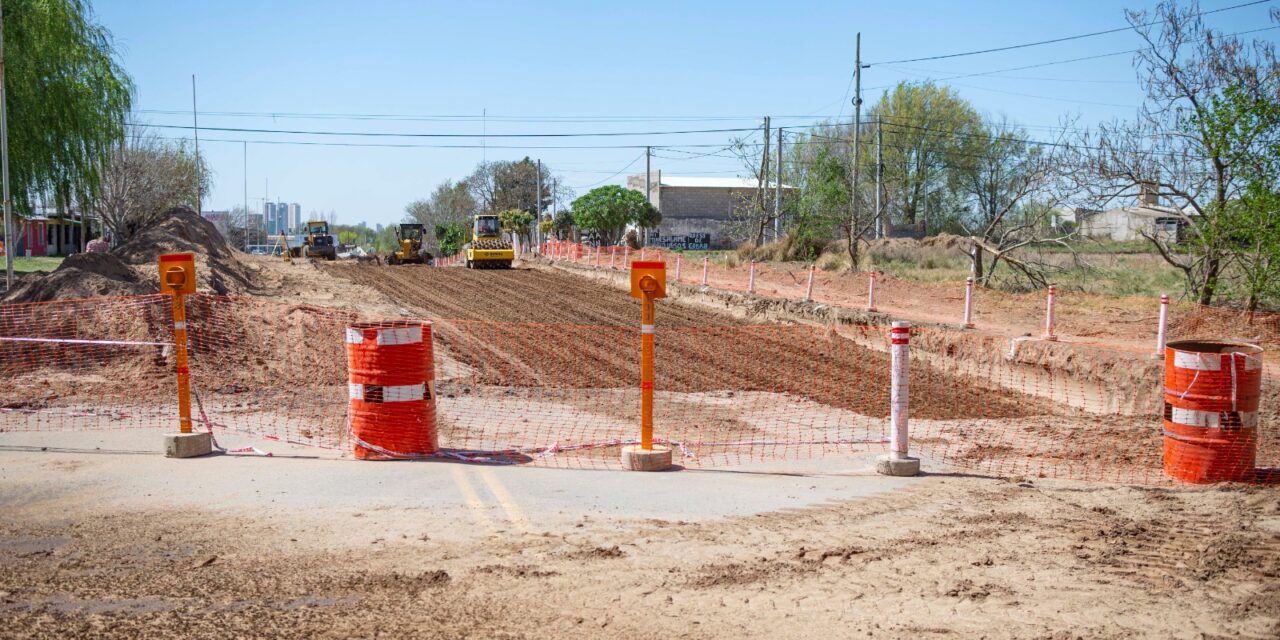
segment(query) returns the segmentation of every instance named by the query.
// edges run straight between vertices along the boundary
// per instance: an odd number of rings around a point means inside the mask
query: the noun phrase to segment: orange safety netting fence
[[[826,272],[810,266],[798,270],[792,266],[746,261],[732,266],[711,258],[706,251],[692,254],[651,247],[633,249],[623,246],[599,246],[552,240],[539,248],[541,256],[553,261],[587,269],[625,271],[632,260],[663,260],[669,282],[788,300],[805,300],[852,309],[872,309],[922,321],[961,325],[964,321],[966,293],[964,283],[932,283],[901,280],[873,272]],[[1255,312],[1177,302],[1169,307],[1168,330],[1184,335],[1205,334],[1238,336],[1274,348],[1280,348],[1280,312]],[[1154,301],[1148,307],[1136,309],[1117,310],[1114,315],[1096,311],[1076,317],[1070,309],[1058,308],[1055,318],[1056,332],[1089,338],[1098,335],[1098,322],[1107,323],[1105,335],[1122,340],[1150,344],[1154,353],[1160,305]],[[979,327],[991,319],[1016,330],[1040,335],[1045,332],[1045,294],[999,294],[998,299],[981,287],[972,288],[970,312]]]
[[[1220,428],[1252,424],[1258,481],[1272,481],[1280,460],[1275,379],[1259,377],[1261,405],[1246,419],[1218,406],[1170,407],[1162,393],[1162,364],[1111,351],[1030,340],[1005,340],[940,328],[914,329],[910,375],[910,450],[927,458],[931,472],[953,467],[1002,476],[1038,476],[1148,483],[1165,482],[1161,461],[1168,418]],[[666,328],[658,315],[655,438],[675,448],[677,464],[694,467],[888,450],[890,376],[887,330],[854,324],[837,328],[767,325]],[[618,467],[620,447],[637,439],[639,327],[500,323],[433,318],[428,337],[435,358],[430,381],[414,395],[405,380],[359,387],[363,402],[376,390],[378,401],[433,399],[436,457],[577,467]],[[173,430],[177,423],[170,297],[143,296],[0,306],[0,431],[148,428]],[[352,324],[391,328],[387,344],[403,341],[405,321],[381,322],[352,312],[258,299],[194,295],[187,299],[192,384],[199,428],[241,432],[294,443],[351,451],[348,410],[357,394],[347,362]],[[1232,397],[1229,379],[1217,374],[1194,391]],[[391,373],[412,368],[391,360],[378,366]]]

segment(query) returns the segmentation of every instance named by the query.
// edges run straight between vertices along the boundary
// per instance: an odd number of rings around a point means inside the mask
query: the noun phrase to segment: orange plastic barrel
[[[1174,479],[1195,483],[1250,480],[1254,475],[1262,369],[1263,349],[1253,344],[1208,340],[1183,340],[1167,343],[1165,351],[1165,366],[1163,440],[1163,465],[1165,474]]]
[[[346,328],[346,337],[349,375],[350,429],[356,459],[375,460],[410,458],[433,453],[438,449],[434,395],[432,389],[434,370],[430,323],[407,321],[353,324]]]

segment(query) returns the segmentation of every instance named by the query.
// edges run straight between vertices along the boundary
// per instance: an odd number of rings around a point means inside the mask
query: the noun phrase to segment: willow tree
[[[112,150],[124,139],[125,119],[131,108],[133,89],[131,80],[118,63],[110,32],[95,22],[89,4],[81,0],[5,0],[3,10],[5,81],[8,113],[8,137],[13,205],[19,215],[33,213],[37,202],[51,197],[61,211],[74,202],[91,203],[101,180],[101,170]]]

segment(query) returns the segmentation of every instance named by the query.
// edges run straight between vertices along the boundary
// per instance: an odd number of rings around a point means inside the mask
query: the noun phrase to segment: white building
[[[1106,239],[1116,241],[1135,241],[1154,237],[1166,242],[1183,242],[1187,222],[1183,211],[1159,204],[1153,189],[1144,188],[1137,206],[1112,208],[1104,211],[1076,209],[1076,222],[1081,236],[1098,239]]]

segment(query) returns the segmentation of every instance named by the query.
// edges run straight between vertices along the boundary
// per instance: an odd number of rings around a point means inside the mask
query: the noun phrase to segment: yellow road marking
[[[489,529],[494,529],[487,514],[487,508],[472,485],[463,465],[449,464],[448,466],[469,508],[480,526]]]
[[[506,513],[509,520],[519,531],[526,533],[530,531],[529,522],[504,486],[491,469],[480,467],[479,472],[481,477],[501,506]]]

